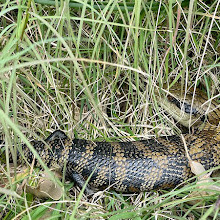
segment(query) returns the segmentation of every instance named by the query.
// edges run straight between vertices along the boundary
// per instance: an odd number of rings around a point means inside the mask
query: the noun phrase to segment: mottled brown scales
[[[95,181],[94,180],[94,185],[95,187],[102,186],[104,183],[105,185],[107,175],[109,174],[109,167],[103,166],[100,170],[100,171]]]
[[[164,137],[134,142],[116,142],[112,143],[102,142],[94,142],[77,139],[71,140],[61,131],[54,131],[44,142],[38,141],[33,141],[32,144],[39,155],[48,167],[54,167],[63,169],[66,164],[66,177],[74,181],[82,188],[85,183],[86,179],[90,176],[89,184],[86,188],[86,193],[91,194],[90,186],[102,189],[110,186],[117,191],[134,192],[166,188],[176,186],[192,176],[192,175],[185,149],[181,138],[177,136]],[[188,134],[184,135],[189,154],[192,160],[200,162],[207,170],[213,167],[220,165],[220,128],[204,123],[202,131],[197,131],[194,135]],[[172,113],[172,111],[179,113],[182,108],[184,111],[184,119],[179,122],[186,126],[187,118],[192,120],[198,124],[203,123],[206,118],[215,124],[219,122],[220,111],[217,107],[217,103],[213,102],[210,106],[208,102],[204,109],[200,107],[208,99],[202,94],[197,94],[199,101],[194,102],[193,108],[191,108],[192,93],[191,89],[183,99],[178,93],[178,88],[174,88],[176,96],[168,96],[166,102],[162,101],[166,111],[179,121],[180,117]],[[33,162],[34,156],[27,146],[23,145],[23,153],[29,163]],[[22,155],[18,152],[18,162],[23,160]],[[208,108],[212,113],[203,117]],[[39,162],[35,159],[35,165],[40,166]]]

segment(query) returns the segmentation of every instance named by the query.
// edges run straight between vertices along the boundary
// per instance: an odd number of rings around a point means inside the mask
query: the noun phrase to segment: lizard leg
[[[83,176],[77,173],[73,173],[72,175],[71,173],[71,177],[76,184],[81,188],[83,188],[83,187],[86,183],[85,179],[82,177]],[[90,196],[90,195],[94,194],[94,192],[90,187],[88,183],[85,188],[85,191],[84,191],[86,195]]]

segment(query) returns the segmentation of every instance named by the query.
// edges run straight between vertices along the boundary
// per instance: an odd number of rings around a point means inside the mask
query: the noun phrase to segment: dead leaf
[[[196,174],[194,175],[199,175],[204,172],[206,171],[204,167],[201,163],[191,160],[189,162],[191,169],[192,173]]]
[[[62,197],[63,193],[63,189],[59,185],[54,183],[50,178],[50,177],[46,172],[41,175],[41,172],[31,169],[24,166],[20,166],[15,169],[13,164],[10,164],[10,174],[11,182],[13,183],[17,183],[22,181],[22,183],[17,185],[16,193],[12,191],[9,191],[6,187],[9,183],[8,179],[6,176],[7,173],[4,169],[3,173],[5,177],[4,179],[2,178],[4,181],[0,182],[1,186],[0,190],[3,193],[15,196],[23,195],[22,194],[24,191],[24,187],[26,187],[26,191],[33,194],[38,197],[41,198],[50,198],[54,200],[58,200]],[[59,178],[61,177],[58,173],[54,172],[57,177]],[[16,173],[16,179],[15,176],[15,171]]]
[[[210,195],[216,194],[216,191],[220,192],[220,186],[216,185],[215,184],[213,180],[210,177],[212,173],[213,172],[207,173],[203,165],[200,163],[192,160],[189,155],[187,146],[183,136],[182,135],[182,139],[185,147],[186,153],[186,155],[189,161],[189,163],[192,173],[198,176],[198,180],[195,187],[195,191],[189,194],[188,198],[199,198]],[[193,205],[198,203],[201,201],[198,199],[194,200],[188,202]]]
[[[45,174],[41,177],[39,179],[37,186],[35,187],[27,184],[26,187],[26,191],[34,195],[39,198],[50,198],[54,200],[58,200],[62,197],[63,193],[63,191],[62,187],[52,181],[47,173],[43,173]]]

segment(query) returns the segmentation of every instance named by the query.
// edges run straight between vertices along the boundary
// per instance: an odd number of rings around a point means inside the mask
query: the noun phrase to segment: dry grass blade
[[[2,135],[7,141],[6,153],[11,146],[15,149],[20,148],[20,142],[27,144],[45,169],[50,172],[40,159],[28,141],[33,137],[42,140],[51,132],[57,129],[65,131],[69,137],[103,141],[123,141],[143,139],[179,133],[176,121],[182,120],[170,114],[161,108],[162,102],[157,97],[166,97],[170,92],[162,89],[166,85],[175,87],[175,82],[182,81],[181,87],[187,90],[187,85],[192,88],[198,87],[208,94],[208,99],[203,105],[209,105],[213,99],[219,96],[219,57],[220,50],[219,1],[115,1],[52,0],[46,1],[41,0],[31,1],[8,1],[0,0],[0,128]],[[96,219],[123,218],[123,213],[130,212],[130,218],[142,219],[161,218],[178,219],[197,218],[208,209],[205,205],[200,213],[197,206],[189,206],[185,201],[193,186],[189,185],[169,191],[148,192],[135,195],[127,195],[106,191],[98,193],[96,197],[90,199],[81,194],[77,201],[78,188],[72,188],[72,184],[65,181],[64,194],[59,201],[42,203],[40,199],[22,191],[22,198],[0,195],[0,212],[5,219],[37,219],[44,218],[44,211],[49,208],[54,216],[61,219],[75,218],[80,219]],[[7,171],[2,174],[4,179],[10,180],[10,166],[7,162]],[[13,192],[16,182],[13,181],[5,187]],[[209,204],[213,204],[217,198],[213,195],[209,197]],[[200,174],[203,168],[201,167],[195,173]],[[196,170],[200,165],[192,165]],[[20,183],[24,178],[18,179],[14,178]],[[213,185],[212,181],[203,185]],[[2,147],[1,152],[5,153]]]
[[[218,191],[220,194],[220,186],[216,184],[215,183],[210,177],[212,172],[208,173],[206,171],[203,165],[200,163],[196,161],[193,161],[190,157],[185,139],[184,139],[183,135],[181,135],[184,145],[186,153],[192,173],[198,176],[198,180],[195,186],[195,191],[194,191],[190,194],[189,195],[190,198],[198,198],[202,196],[203,197],[204,196],[216,194]],[[196,204],[200,202],[200,201],[201,200],[198,199],[190,201],[191,204]]]

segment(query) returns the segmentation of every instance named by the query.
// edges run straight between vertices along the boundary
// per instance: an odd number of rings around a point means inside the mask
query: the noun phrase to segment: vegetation
[[[18,1],[0,0],[0,130],[6,142],[6,154],[10,149],[19,147],[21,142],[26,142],[32,138],[43,139],[56,129],[61,129],[72,138],[77,137],[93,140],[119,141],[134,140],[161,135],[168,135],[179,131],[171,116],[166,114],[159,106],[154,93],[166,93],[161,89],[165,84],[171,86],[180,83],[183,91],[187,88],[200,88],[211,98],[219,94],[219,80],[220,26],[219,1],[176,0],[158,1],[123,1],[112,0],[108,1],[70,0],[23,0]],[[209,219],[218,219],[219,201],[217,194],[193,198],[188,195],[195,190],[195,182],[167,191],[162,190],[131,195],[122,194],[110,191],[98,193],[89,199],[70,183],[63,183],[65,194],[59,201],[40,199],[24,191],[20,196],[15,193],[16,188],[27,176],[10,179],[13,169],[10,170],[8,158],[6,155],[6,166],[1,165],[0,180],[1,188],[8,189],[0,197],[0,219],[101,219]]]

